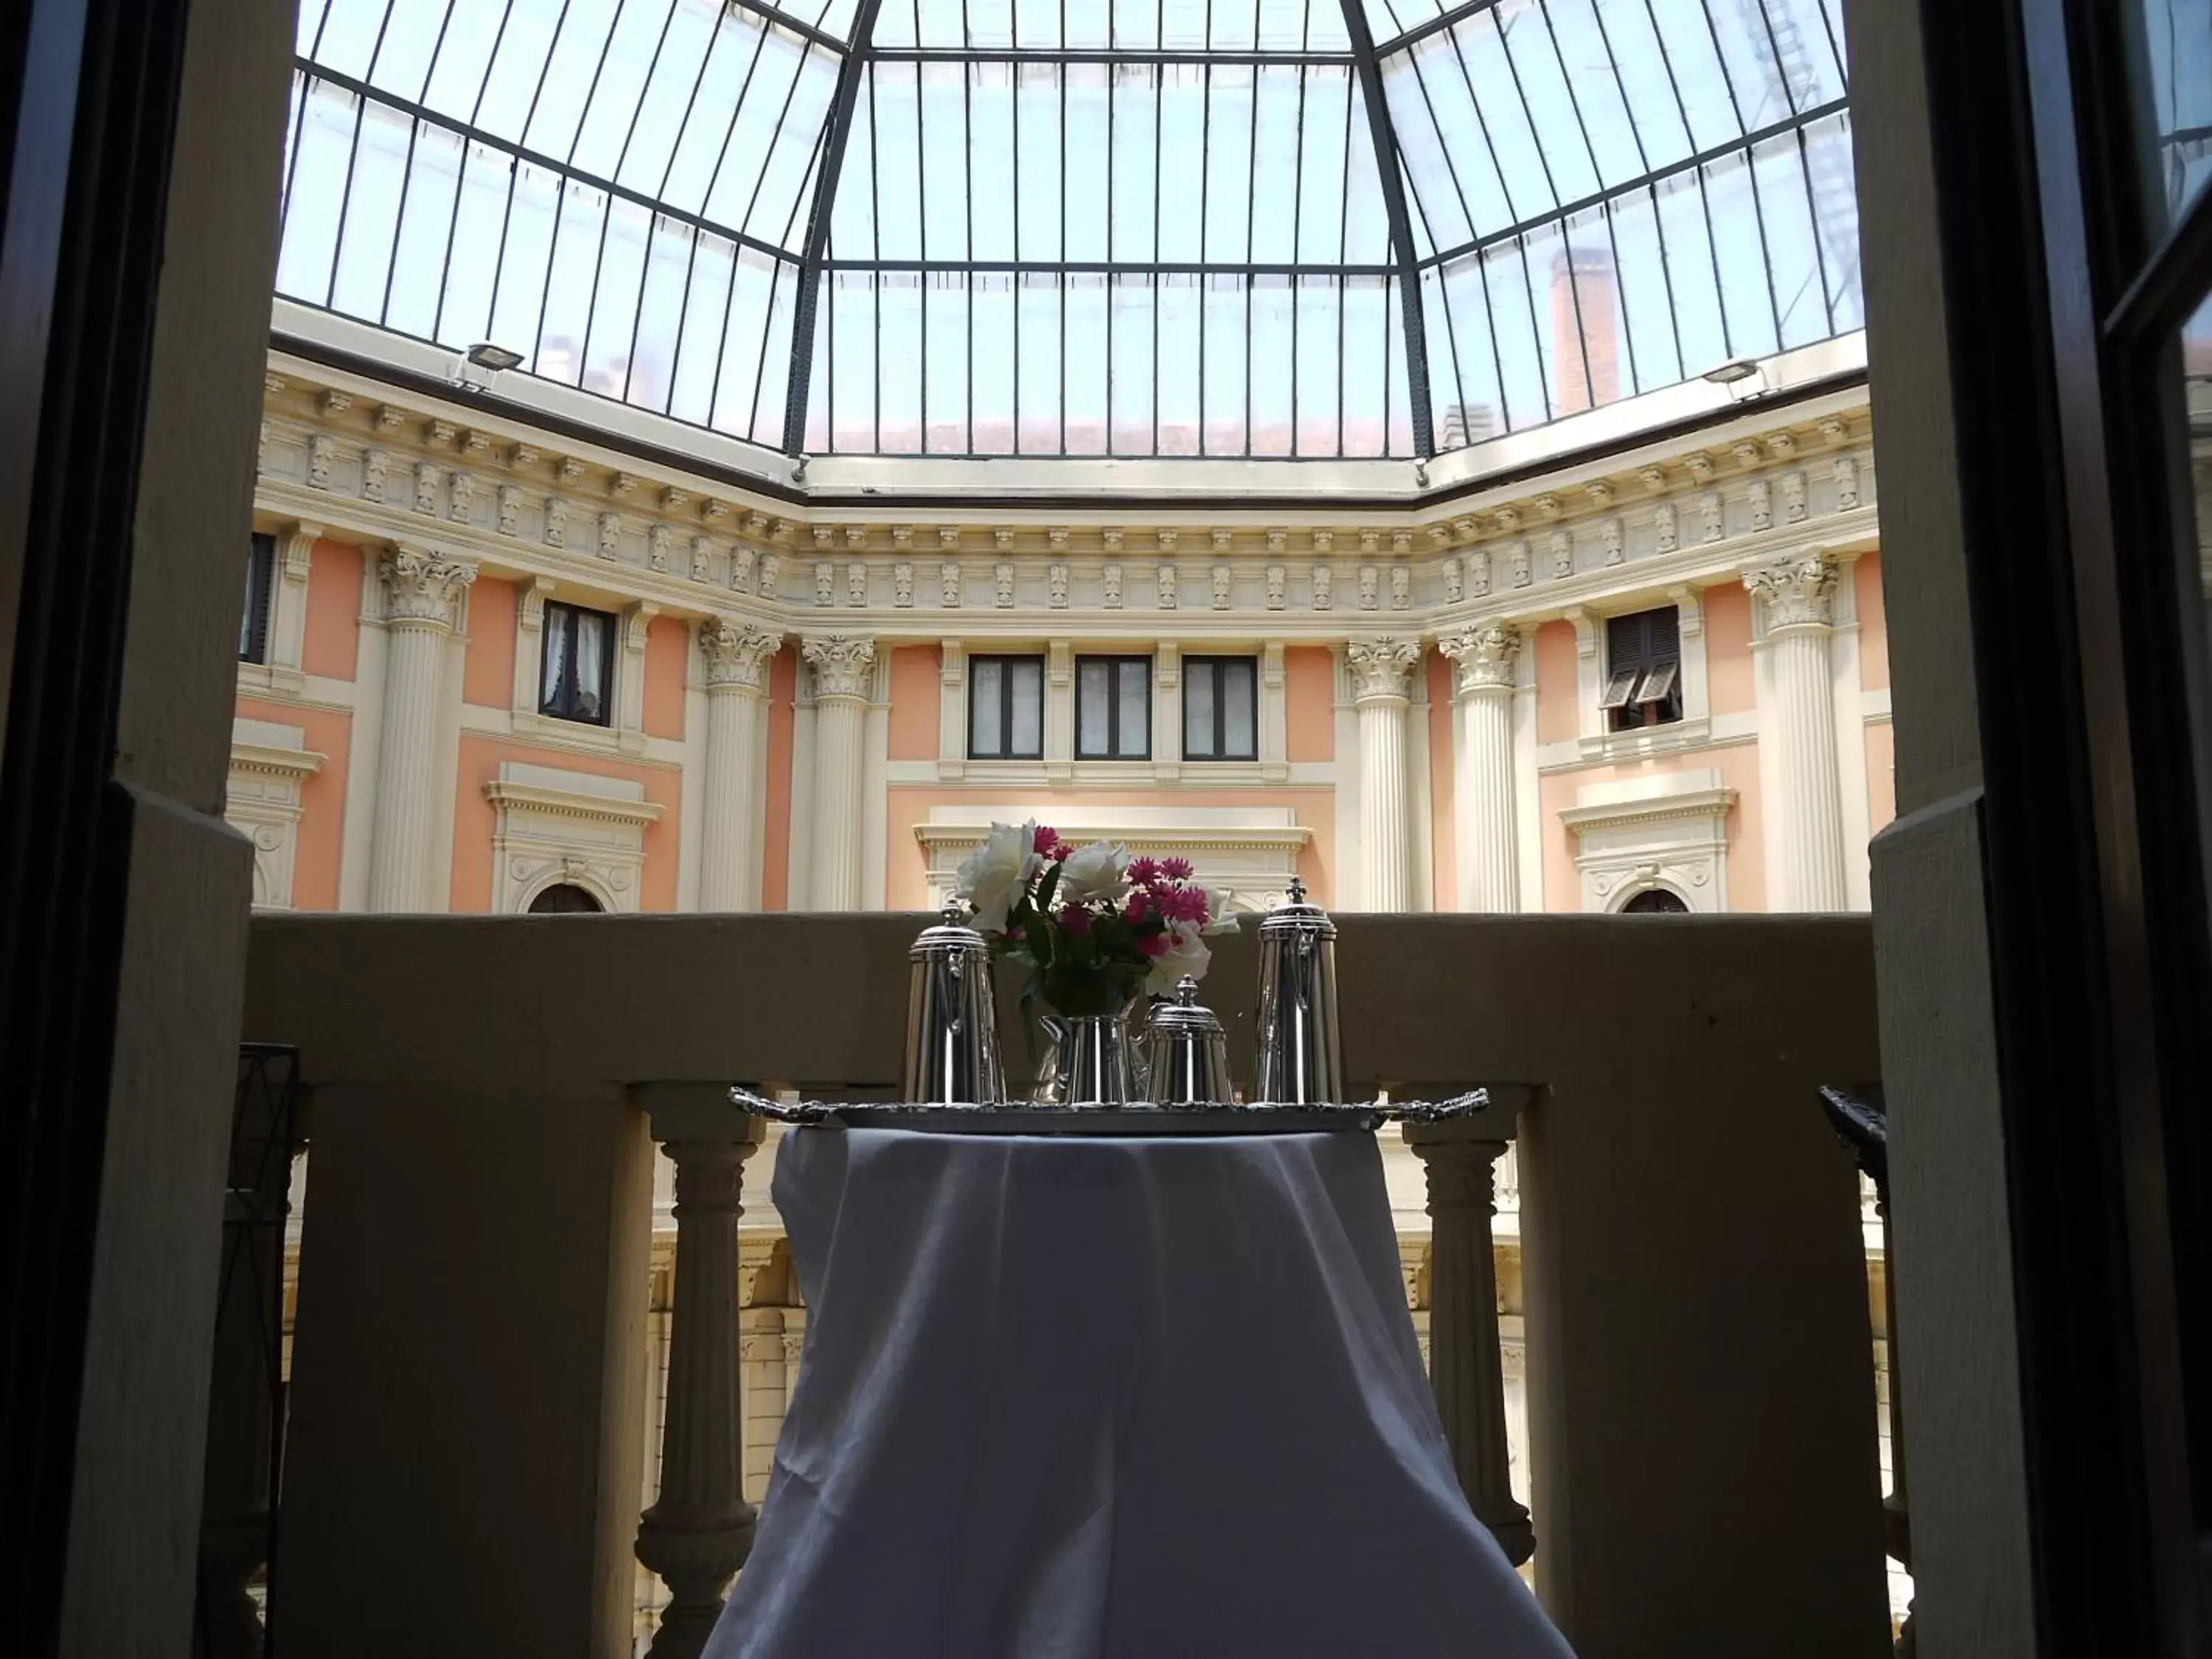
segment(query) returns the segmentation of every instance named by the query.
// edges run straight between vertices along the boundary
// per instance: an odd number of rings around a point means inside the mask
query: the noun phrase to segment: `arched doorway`
[[[1687,914],[1690,907],[1679,896],[1665,888],[1650,888],[1637,893],[1620,907],[1620,915],[1662,915]]]
[[[527,913],[534,915],[593,914],[605,912],[605,906],[589,890],[573,884],[561,883],[548,886],[533,896],[527,908]]]

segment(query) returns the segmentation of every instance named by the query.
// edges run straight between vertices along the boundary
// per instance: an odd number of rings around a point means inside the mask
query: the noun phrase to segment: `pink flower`
[[[1158,958],[1166,954],[1173,942],[1171,935],[1164,932],[1141,937],[1136,942],[1138,950],[1147,958]]]
[[[1138,886],[1149,886],[1158,879],[1161,872],[1158,861],[1149,856],[1140,856],[1132,860],[1127,868],[1126,874],[1128,880]]]
[[[1092,919],[1090,912],[1079,904],[1070,903],[1060,908],[1058,913],[1058,919],[1064,930],[1072,935],[1079,936],[1087,935],[1090,931]]]
[[[1130,893],[1124,911],[1124,919],[1133,925],[1141,923],[1156,907],[1156,900],[1148,890],[1139,890]]]
[[[1206,902],[1203,890],[1195,887],[1180,886],[1166,890],[1159,895],[1158,902],[1163,914],[1171,921],[1202,924],[1206,917]]]
[[[1172,857],[1160,861],[1159,869],[1164,875],[1176,880],[1184,880],[1189,878],[1194,872],[1193,866],[1188,860],[1178,857]]]
[[[1056,830],[1049,826],[1040,824],[1035,828],[1033,841],[1034,852],[1041,855],[1049,856],[1060,840]]]

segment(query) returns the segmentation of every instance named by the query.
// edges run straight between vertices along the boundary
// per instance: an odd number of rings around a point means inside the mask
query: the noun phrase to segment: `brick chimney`
[[[1553,286],[1555,373],[1553,412],[1560,416],[1615,401],[1620,395],[1618,294],[1611,254],[1603,251],[1571,249],[1554,260]]]

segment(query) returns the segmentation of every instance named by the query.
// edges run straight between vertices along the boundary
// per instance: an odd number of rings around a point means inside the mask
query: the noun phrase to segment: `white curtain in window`
[[[1002,715],[1003,664],[987,660],[973,664],[970,690],[972,714],[970,740],[971,753],[979,758],[1002,756],[1006,750]]]
[[[571,613],[564,607],[547,606],[544,617],[544,647],[542,667],[540,707],[543,711],[554,711],[561,707],[562,689],[570,671],[573,650],[569,628]]]
[[[1127,660],[1117,664],[1119,714],[1116,753],[1120,758],[1143,759],[1149,754],[1148,708],[1148,683],[1151,669],[1149,661]]]
[[[596,720],[605,717],[602,698],[612,618],[599,613],[578,612],[575,617],[575,674],[573,707],[576,717]]]
[[[1237,661],[1223,665],[1224,755],[1229,757],[1243,757],[1256,755],[1255,665],[1249,661]]]
[[[1012,664],[1012,696],[1009,751],[1014,754],[1032,757],[1042,754],[1042,662],[1027,658]]]

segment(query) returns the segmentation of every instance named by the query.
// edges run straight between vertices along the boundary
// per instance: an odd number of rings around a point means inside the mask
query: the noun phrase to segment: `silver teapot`
[[[1343,1073],[1334,957],[1335,926],[1324,910],[1307,902],[1303,882],[1292,877],[1286,902],[1266,915],[1258,930],[1260,994],[1257,1027],[1256,1098],[1261,1102],[1288,1104],[1334,1103],[1343,1098]]]
[[[981,934],[965,924],[963,908],[955,902],[946,906],[939,922],[922,931],[909,949],[911,971],[902,1099],[910,1103],[994,1104],[1004,1098],[990,955]]]

